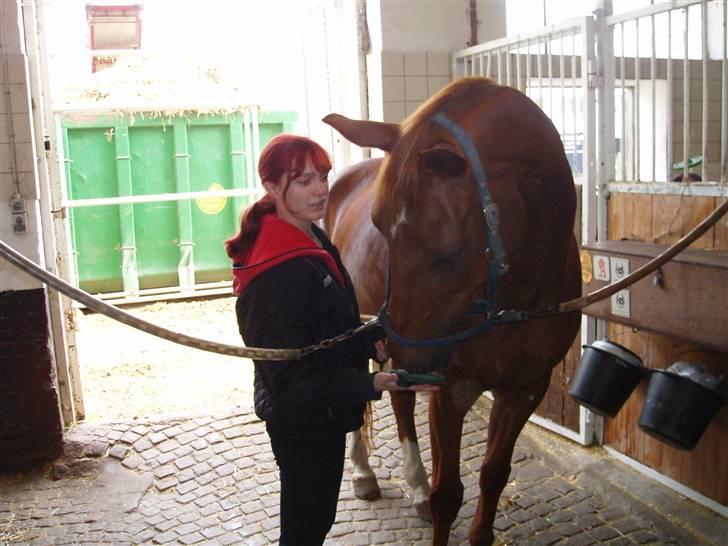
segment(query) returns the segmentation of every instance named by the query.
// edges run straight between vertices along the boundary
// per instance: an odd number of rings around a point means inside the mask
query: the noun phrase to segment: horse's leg
[[[461,381],[449,386],[430,396],[430,430],[433,460],[432,487],[429,500],[433,526],[433,546],[444,546],[448,543],[451,526],[457,515],[462,503],[464,489],[460,477],[460,445],[464,418],[471,406],[483,391],[478,383]]]
[[[500,496],[509,478],[511,467],[511,460],[517,438],[529,417],[542,400],[549,384],[550,372],[542,378],[516,391],[493,391],[494,399],[489,418],[486,452],[481,470],[479,483],[481,492],[476,512],[469,533],[470,544],[480,546],[490,546],[494,541],[493,525]]]
[[[351,433],[351,441],[349,451],[349,456],[353,466],[352,481],[353,490],[356,497],[365,500],[374,500],[381,497],[381,492],[377,482],[376,476],[368,462],[368,451],[365,444],[361,430],[356,430]]]
[[[426,471],[422,462],[420,452],[414,418],[415,392],[398,392],[394,391],[390,394],[397,425],[399,439],[401,443],[403,456],[403,469],[405,480],[412,491],[413,497],[413,504],[419,517],[427,521],[431,521],[428,500],[430,489]]]

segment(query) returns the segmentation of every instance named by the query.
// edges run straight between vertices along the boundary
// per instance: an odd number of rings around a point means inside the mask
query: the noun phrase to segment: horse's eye
[[[434,256],[431,261],[431,265],[436,268],[445,270],[453,267],[462,254],[462,248],[458,248],[458,249],[441,253]]]

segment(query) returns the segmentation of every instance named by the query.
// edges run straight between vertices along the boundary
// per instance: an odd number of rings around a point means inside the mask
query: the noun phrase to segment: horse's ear
[[[373,121],[357,120],[350,119],[339,114],[329,114],[321,120],[330,125],[349,141],[362,147],[372,147],[387,151],[391,150],[399,137],[399,125]]]
[[[425,171],[429,173],[438,174],[454,177],[464,175],[466,168],[466,159],[453,147],[444,143],[440,143],[431,148],[420,152],[419,157],[420,164]]]

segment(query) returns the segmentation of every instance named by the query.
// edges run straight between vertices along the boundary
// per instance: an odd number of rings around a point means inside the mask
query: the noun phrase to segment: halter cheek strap
[[[508,271],[505,251],[499,229],[499,209],[492,199],[488,186],[486,176],[475,145],[466,131],[442,112],[437,112],[429,119],[451,133],[460,145],[470,163],[478,191],[486,227],[486,246],[485,253],[490,259],[488,270],[485,299],[473,301],[468,310],[468,314],[481,314],[485,317],[484,321],[464,331],[446,337],[417,340],[403,337],[393,329],[389,320],[389,305],[391,298],[391,270],[388,270],[385,301],[377,316],[380,323],[390,339],[404,347],[427,348],[442,345],[454,344],[469,338],[487,332],[492,326],[505,323],[522,321],[528,319],[528,313],[523,311],[509,310],[495,311],[495,295],[497,279]]]

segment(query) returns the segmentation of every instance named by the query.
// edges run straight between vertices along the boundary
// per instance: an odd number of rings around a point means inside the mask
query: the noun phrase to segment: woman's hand
[[[423,392],[434,392],[440,389],[439,385],[425,384],[416,384],[409,387],[402,387],[397,384],[398,376],[396,373],[388,372],[377,372],[374,376],[374,387],[377,392],[386,391],[400,391]]]
[[[374,345],[376,352],[375,360],[380,364],[384,364],[388,361],[390,357],[389,353],[387,349],[385,340],[379,339],[381,340],[376,341]]]

